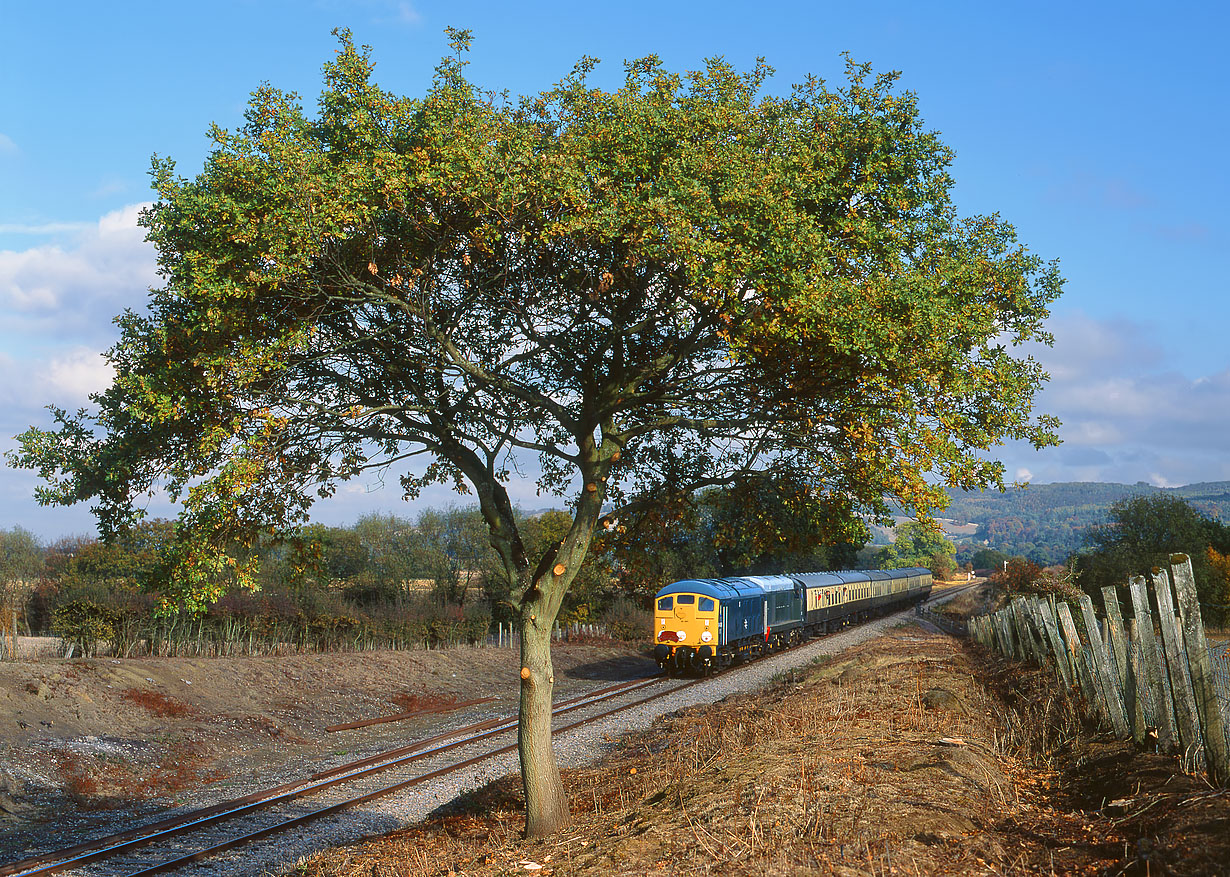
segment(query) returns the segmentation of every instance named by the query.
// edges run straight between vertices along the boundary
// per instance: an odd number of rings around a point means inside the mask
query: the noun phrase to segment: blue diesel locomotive
[[[884,614],[927,599],[932,589],[932,573],[923,567],[892,570],[843,571],[679,581],[662,588],[656,596],[654,622],[655,658],[662,671],[672,673],[690,670],[705,673],[725,668],[737,659],[749,659],[843,627],[875,614]]]

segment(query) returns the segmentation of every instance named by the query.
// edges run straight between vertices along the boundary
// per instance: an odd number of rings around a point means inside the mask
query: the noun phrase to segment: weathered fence
[[[574,622],[564,625],[557,622],[552,629],[552,639],[556,641],[569,640],[580,638],[604,638],[609,635],[606,625]],[[495,632],[488,635],[487,646],[514,648],[520,646],[520,631],[511,623],[499,623]]]
[[[980,643],[1015,658],[1054,666],[1057,677],[1066,687],[1078,687],[1087,704],[1116,735],[1143,743],[1154,734],[1160,750],[1188,755],[1197,766],[1203,766],[1214,781],[1226,786],[1230,781],[1230,659],[1224,647],[1210,649],[1206,641],[1190,559],[1178,553],[1170,557],[1170,570],[1155,569],[1149,584],[1140,575],[1128,581],[1133,616],[1125,627],[1115,587],[1102,588],[1104,612],[1099,618],[1088,595],[1080,595],[1075,614],[1067,603],[1037,596],[1019,597],[1003,610],[968,620],[969,633]]]
[[[916,616],[925,620],[947,633],[951,635],[964,637],[970,635],[964,624],[940,613],[927,608],[920,602],[915,608]]]

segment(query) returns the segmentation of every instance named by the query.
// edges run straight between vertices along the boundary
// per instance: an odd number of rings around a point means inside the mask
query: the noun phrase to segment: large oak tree
[[[241,130],[212,129],[215,147],[195,179],[178,177],[171,160],[154,160],[157,202],[143,217],[164,278],[143,312],[121,316],[121,339],[109,354],[116,376],[91,413],[58,414],[57,430],[26,432],[14,461],[41,472],[43,502],[94,501],[104,533],[124,528],[147,491],[164,489],[183,502],[174,589],[182,606],[198,606],[251,573],[228,547],[301,525],[315,497],[365,472],[423,457],[401,481],[408,496],[435,480],[473,490],[515,595],[523,624],[520,743],[529,833],[547,834],[566,822],[568,811],[550,744],[551,623],[597,532],[652,502],[665,506],[706,485],[787,484],[795,513],[857,530],[859,513],[884,514],[886,497],[923,513],[943,503],[942,485],[1001,485],[1003,467],[983,452],[1007,438],[1053,444],[1055,420],[1032,413],[1033,397],[1046,375],[1016,344],[1048,338],[1042,324],[1061,286],[1057,268],[1028,253],[998,217],[959,218],[951,202],[950,151],[921,122],[915,96],[857,63],[837,89],[811,78],[780,97],[764,93],[767,66],[740,73],[719,59],[681,77],[651,57],[627,63],[625,84],[613,93],[594,87],[588,58],[552,90],[518,99],[481,92],[463,76],[469,33],[452,31],[453,48],[424,97],[396,97],[373,83],[371,55],[343,33],[314,117],[293,96],[267,86],[255,92]],[[542,490],[568,497],[572,526],[544,556],[527,557],[507,487],[533,463]]]

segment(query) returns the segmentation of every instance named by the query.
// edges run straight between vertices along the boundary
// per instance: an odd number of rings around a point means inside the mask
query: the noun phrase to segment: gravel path
[[[459,795],[519,769],[515,752],[487,759],[471,767],[294,830],[277,834],[175,873],[195,877],[260,877],[291,871],[299,861],[329,847],[388,832],[421,820]],[[779,673],[808,664],[823,655],[833,654],[874,637],[912,617],[907,610],[808,643],[793,650],[738,667],[674,694],[575,728],[556,738],[555,751],[561,768],[581,766],[595,762],[614,745],[612,741],[623,734],[647,728],[657,716],[697,704],[712,703],[735,694],[757,690]],[[405,776],[422,773],[471,756],[454,751],[438,764],[418,762]],[[104,864],[74,872],[93,875],[107,873]],[[385,784],[404,778],[391,771]],[[570,720],[564,717],[556,722],[565,724]]]

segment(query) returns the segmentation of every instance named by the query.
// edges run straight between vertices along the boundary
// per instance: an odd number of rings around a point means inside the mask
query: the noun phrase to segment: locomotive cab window
[[[673,598],[668,596],[660,599],[657,605],[659,610],[666,611],[673,609]]]
[[[681,594],[676,597],[676,600],[679,605],[690,605],[695,603],[695,596],[688,594]]]
[[[714,601],[710,598],[702,597],[699,602],[698,611],[705,612],[713,611],[715,607]]]

